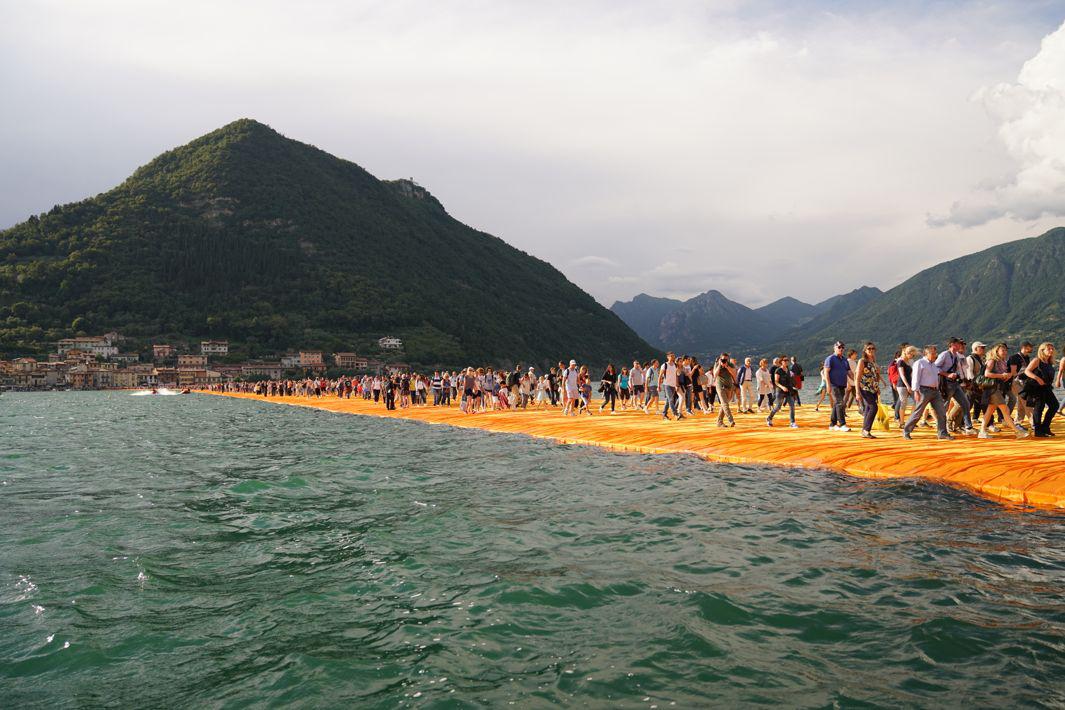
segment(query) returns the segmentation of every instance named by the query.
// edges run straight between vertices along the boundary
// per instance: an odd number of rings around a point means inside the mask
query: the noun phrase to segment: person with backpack
[[[1021,344],[1020,350],[1007,360],[1007,365],[1014,376],[1011,389],[1007,394],[1007,405],[1013,412],[1015,409],[1015,421],[1022,423],[1029,416],[1024,398],[1019,395],[1027,380],[1027,368],[1031,361],[1031,354],[1034,347],[1031,342],[1026,341]]]
[[[959,338],[953,337],[948,340],[948,348],[938,356],[936,363],[940,378],[940,390],[945,402],[956,401],[961,410],[963,418],[963,433],[971,436],[974,432],[972,418],[970,413],[971,405],[967,396],[961,385],[962,381],[960,367],[962,358],[960,353],[964,352],[965,342]]]
[[[888,380],[892,395],[892,408],[896,410],[899,398],[898,389],[898,360],[906,346],[905,342],[896,352],[891,362],[888,367]]]

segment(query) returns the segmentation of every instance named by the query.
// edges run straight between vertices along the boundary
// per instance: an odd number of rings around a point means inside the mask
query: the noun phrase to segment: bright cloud
[[[952,223],[966,227],[981,225],[1004,216],[1019,220],[1036,220],[1046,216],[1065,217],[1065,23],[1058,30],[1043,39],[1040,52],[1024,64],[1015,83],[1001,83],[979,90],[975,96],[999,124],[998,135],[1016,167],[1007,177],[982,189],[953,205],[948,216],[931,219],[934,225]]]

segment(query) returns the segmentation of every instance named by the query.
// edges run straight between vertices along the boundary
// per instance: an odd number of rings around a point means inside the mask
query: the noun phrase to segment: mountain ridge
[[[398,335],[408,343],[406,358],[419,363],[547,362],[570,356],[591,360],[651,355],[657,352],[553,266],[452,218],[428,190],[408,180],[381,181],[353,162],[284,136],[256,120],[240,119],[155,157],[110,191],[36,215],[0,233],[0,352],[42,352],[52,341],[82,332],[114,329],[141,340],[179,336],[229,338],[240,353],[253,356],[302,347],[367,351],[380,335]]]
[[[1065,227],[1056,227],[1038,236],[1013,240],[931,266],[885,292],[866,285],[810,306],[817,314],[797,326],[777,333],[776,337],[756,338],[756,345],[746,345],[764,326],[754,319],[747,324],[747,338],[718,344],[722,350],[743,346],[750,355],[794,354],[801,359],[822,359],[837,338],[856,348],[867,339],[880,344],[889,357],[901,342],[944,344],[945,339],[955,335],[969,340],[1004,341],[1015,348],[1021,339],[1057,342],[1065,340]],[[801,313],[808,304],[786,297],[751,313],[782,312]],[[734,322],[711,324],[720,333],[732,333]],[[691,346],[691,337],[679,344]],[[661,345],[672,348],[668,340]]]

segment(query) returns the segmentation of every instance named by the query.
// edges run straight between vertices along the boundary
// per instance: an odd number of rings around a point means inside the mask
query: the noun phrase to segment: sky
[[[83,2],[0,0],[0,229],[53,207],[106,191],[156,155],[238,118],[252,117],[287,135],[357,163],[382,179],[412,177],[440,200],[452,216],[549,262],[605,305],[641,293],[685,299],[712,288],[754,307],[788,295],[812,302],[867,284],[887,289],[935,263],[1065,225],[1065,1],[921,2],[722,0],[664,2],[621,0],[510,2],[503,0],[282,2],[107,0]]]

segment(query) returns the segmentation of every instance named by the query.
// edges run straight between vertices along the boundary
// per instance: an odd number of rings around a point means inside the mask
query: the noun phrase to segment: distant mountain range
[[[868,339],[881,344],[881,359],[887,359],[902,342],[942,344],[951,335],[984,342],[1005,341],[1014,349],[1020,340],[1065,342],[1065,227],[1058,227],[1038,237],[1010,242],[928,268],[886,292],[866,286],[812,305],[788,297],[754,310],[730,300],[713,290],[684,301],[640,295],[628,302],[617,302],[610,308],[647,341],[660,348],[706,356],[725,351],[740,355],[793,354],[804,360],[823,358],[837,338],[856,347]]]
[[[113,330],[141,343],[176,338],[228,338],[235,356],[260,356],[297,348],[371,352],[379,336],[394,335],[405,341],[404,359],[421,364],[514,363],[544,364],[572,356],[590,362],[650,356],[656,352],[619,319],[550,265],[454,219],[428,191],[409,180],[381,181],[355,164],[289,138],[254,120],[242,119],[159,156],[114,189],[81,202],[61,206],[0,232],[0,355],[48,352],[61,337]]]
[[[642,294],[627,302],[616,301],[611,308],[642,337],[650,343],[664,349],[710,357],[721,352],[762,352],[769,345],[783,340],[798,329],[813,325],[828,324],[861,307],[881,293],[877,288],[863,287],[850,293],[838,295],[816,304],[808,304],[791,297],[786,297],[756,309],[732,301],[716,290],[711,290],[685,301],[654,297]]]

